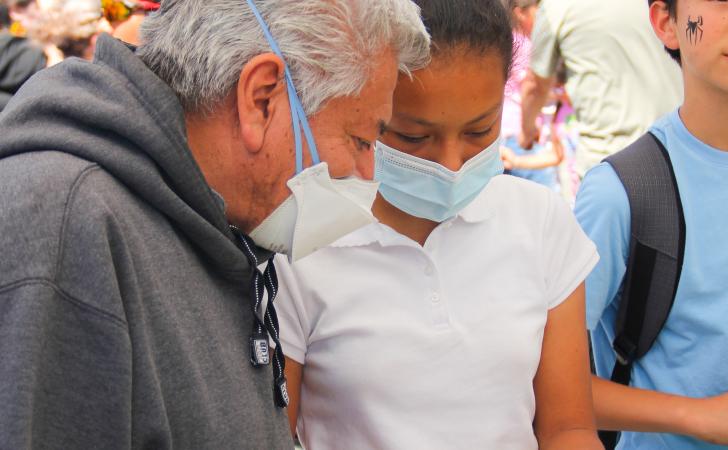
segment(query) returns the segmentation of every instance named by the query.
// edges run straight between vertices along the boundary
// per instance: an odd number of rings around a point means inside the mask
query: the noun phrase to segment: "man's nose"
[[[355,157],[355,175],[360,178],[367,180],[372,180],[374,176],[374,147],[372,144],[370,151],[363,152]]]

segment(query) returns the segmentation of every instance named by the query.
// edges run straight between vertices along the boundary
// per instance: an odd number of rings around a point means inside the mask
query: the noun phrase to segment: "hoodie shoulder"
[[[76,188],[86,175],[99,166],[95,164],[72,155],[51,151],[27,153],[0,159],[0,209],[2,216],[0,223],[0,255],[0,287],[29,278],[41,278],[52,279],[55,273],[63,225],[68,202]]]

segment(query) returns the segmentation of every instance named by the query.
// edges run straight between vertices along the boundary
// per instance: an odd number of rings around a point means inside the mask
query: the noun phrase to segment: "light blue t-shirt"
[[[650,351],[633,365],[632,386],[693,397],[703,397],[717,395],[728,391],[728,153],[711,147],[701,142],[689,132],[676,111],[656,122],[650,130],[667,148],[672,161],[684,210],[686,225],[686,243],[683,269],[673,309],[661,333]],[[621,283],[626,269],[630,230],[630,214],[628,197],[616,174],[609,164],[603,162],[588,173],[577,196],[575,213],[583,229],[597,245],[601,260],[587,280],[587,321],[592,337],[597,374],[609,379],[615,362],[612,344]],[[682,450],[693,449],[724,449],[728,447],[707,444],[685,436],[650,433],[623,433],[618,449]]]

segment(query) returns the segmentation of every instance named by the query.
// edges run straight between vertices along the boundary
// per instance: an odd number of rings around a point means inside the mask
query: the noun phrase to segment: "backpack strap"
[[[663,144],[652,133],[647,133],[627,148],[604,159],[613,167],[624,187],[629,200],[631,219],[631,231],[628,260],[616,322],[613,346],[617,359],[610,380],[625,385],[629,385],[633,363],[647,353],[657,338],[667,319],[674,302],[683,264],[686,228],[678,186],[669,155]],[[617,432],[599,432],[607,450],[614,449],[617,441]]]

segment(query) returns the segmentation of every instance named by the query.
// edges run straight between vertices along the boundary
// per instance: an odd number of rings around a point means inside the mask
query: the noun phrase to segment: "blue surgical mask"
[[[375,179],[380,182],[379,192],[386,201],[409,215],[438,222],[442,222],[455,216],[479,194],[493,177],[504,172],[499,150],[501,139],[496,139],[491,145],[469,160],[457,171],[452,171],[437,163],[410,155],[377,142],[375,153]]]

